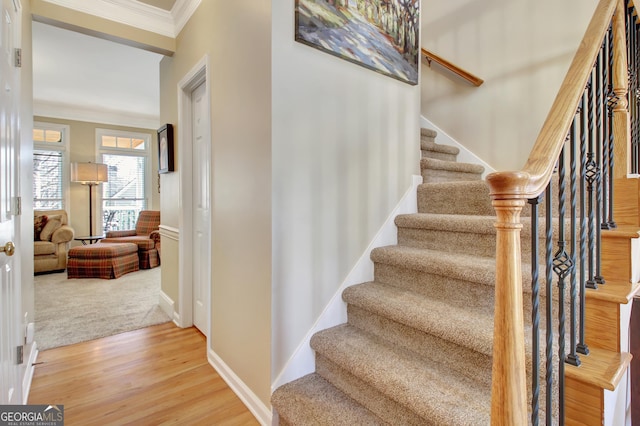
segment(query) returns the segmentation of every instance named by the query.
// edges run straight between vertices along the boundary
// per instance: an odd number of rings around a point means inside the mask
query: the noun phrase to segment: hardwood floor
[[[65,425],[154,425],[169,424],[192,425],[255,425],[259,423],[208,362],[206,356],[206,339],[196,328],[180,329],[171,322],[156,326],[82,343],[41,352],[38,357],[28,403],[64,405]]]

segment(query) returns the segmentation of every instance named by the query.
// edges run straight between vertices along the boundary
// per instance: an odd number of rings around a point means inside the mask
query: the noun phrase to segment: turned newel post
[[[614,175],[614,179],[625,178],[630,173],[631,161],[631,143],[630,120],[627,96],[629,83],[628,72],[627,46],[625,20],[626,12],[626,4],[624,0],[618,0],[618,2],[612,25],[613,37],[613,89],[614,95],[613,106],[614,162],[615,162]]]
[[[522,289],[520,237],[521,228],[520,215],[526,200],[496,194],[497,187],[504,187],[505,178],[511,177],[516,180],[516,185],[524,180],[524,175],[495,173],[486,178],[492,190],[493,205],[498,219],[495,224],[496,232],[496,272],[495,295],[494,332],[492,381],[492,402],[491,421],[492,425],[520,425],[527,424],[527,400]]]

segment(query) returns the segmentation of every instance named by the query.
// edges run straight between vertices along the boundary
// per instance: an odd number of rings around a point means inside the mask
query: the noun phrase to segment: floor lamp
[[[89,162],[87,163],[71,163],[71,181],[80,183],[88,186],[89,192],[89,232],[92,237],[94,235],[93,230],[92,194],[93,190],[93,186],[99,185],[100,183],[108,181],[108,168],[106,164],[94,163]]]

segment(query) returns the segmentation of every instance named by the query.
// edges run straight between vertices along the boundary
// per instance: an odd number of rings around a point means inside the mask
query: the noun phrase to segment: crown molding
[[[174,23],[174,31],[176,36],[180,33],[188,21],[195,12],[202,0],[177,0],[172,9],[171,13],[173,17]]]
[[[87,108],[86,106],[74,105],[33,99],[33,115],[37,116],[68,120],[105,124],[146,129],[157,129],[160,125],[159,116],[142,114],[104,109],[96,108]]]
[[[170,12],[142,3],[126,0],[43,0],[49,3],[95,16],[165,36],[175,38],[180,31],[200,4],[201,0],[177,0]]]

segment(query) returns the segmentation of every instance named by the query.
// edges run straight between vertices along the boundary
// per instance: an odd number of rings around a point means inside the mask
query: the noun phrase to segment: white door
[[[0,247],[5,250],[0,253],[0,341],[0,404],[22,404],[21,363],[17,348],[22,349],[21,297],[18,268],[20,267],[19,246],[15,251],[15,255],[6,251],[7,244],[19,241],[18,221],[15,217],[17,210],[18,182],[18,162],[16,156],[19,150],[20,130],[19,126],[20,78],[19,70],[16,66],[16,48],[20,46],[20,1],[2,0],[2,8],[0,20],[0,154]]]
[[[193,239],[193,324],[208,338],[209,324],[209,290],[211,283],[210,218],[210,162],[209,112],[205,94],[206,90],[206,83],[202,83],[193,90],[191,97],[193,148],[192,189],[193,199]]]

